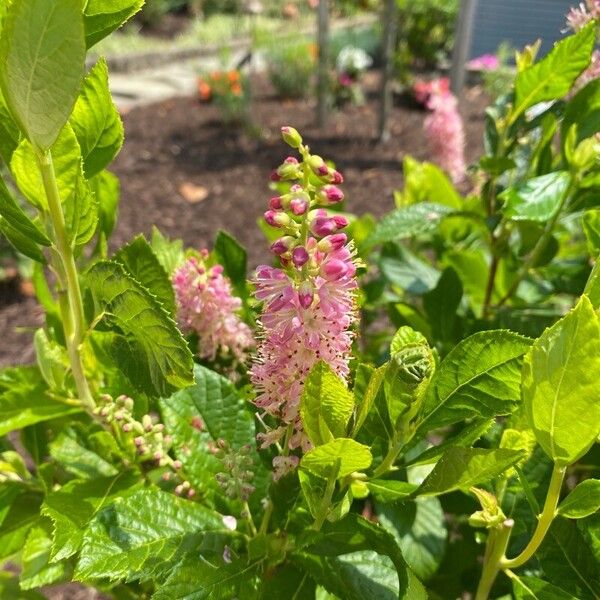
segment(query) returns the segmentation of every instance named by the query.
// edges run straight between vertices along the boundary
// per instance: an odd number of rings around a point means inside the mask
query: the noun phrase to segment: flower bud
[[[318,242],[317,247],[319,251],[327,253],[342,248],[346,244],[347,238],[346,234],[342,233],[339,233],[331,235],[325,237]]]
[[[296,129],[289,126],[285,126],[281,128],[282,139],[291,147],[294,148],[299,148],[302,143],[302,137]]]
[[[289,236],[283,236],[275,241],[270,248],[273,253],[279,256],[291,250],[296,242],[296,238]]]
[[[298,292],[299,301],[302,308],[306,309],[310,307],[313,301],[314,297],[314,292],[311,285],[308,281],[303,281],[300,285]]]
[[[341,189],[334,185],[326,185],[320,190],[319,195],[322,200],[330,204],[334,204],[343,201],[344,195]]]
[[[283,209],[282,200],[281,196],[274,196],[276,197],[272,197],[269,201],[269,208],[275,210],[279,210]]]
[[[327,217],[317,217],[311,222],[310,227],[313,234],[320,237],[324,237],[336,232],[338,228],[333,218]]]
[[[131,423],[125,423],[124,425],[123,423],[122,430],[123,432],[128,433],[132,431],[132,427]]]
[[[277,212],[273,210],[269,210],[264,213],[265,220],[270,226],[279,228],[280,227],[289,225],[291,221],[290,217],[286,214],[282,212]]]
[[[325,163],[325,162],[320,156],[316,155],[309,156],[308,163],[315,174],[322,177],[329,173],[329,169]]]
[[[309,259],[309,255],[306,249],[302,246],[297,246],[292,252],[292,261],[295,266],[299,268],[303,266]]]
[[[332,218],[334,221],[337,228],[340,229],[345,228],[348,224],[349,223],[347,218],[341,215],[334,215]]]
[[[175,460],[173,463],[173,468],[176,470],[178,470],[182,468],[182,462],[179,460]]]
[[[339,280],[340,279],[347,274],[348,270],[347,264],[345,262],[338,259],[331,259],[324,263],[321,268],[321,274],[327,279],[331,281]]]
[[[343,183],[344,179],[341,173],[336,170],[331,170],[329,171],[329,175],[332,183],[339,185],[339,184]]]
[[[290,202],[290,208],[294,214],[298,216],[305,214],[307,210],[309,205],[307,199],[299,198],[295,197]]]

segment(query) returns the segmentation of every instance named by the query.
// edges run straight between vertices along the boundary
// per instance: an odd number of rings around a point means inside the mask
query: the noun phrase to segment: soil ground
[[[421,126],[426,113],[413,106],[398,104],[391,114],[391,140],[382,146],[375,142],[378,107],[377,95],[378,73],[370,72],[366,78],[368,102],[362,107],[348,106],[332,114],[326,128],[320,130],[314,126],[314,102],[305,100],[280,102],[262,75],[254,77],[253,84],[252,118],[261,135],[250,135],[238,128],[222,126],[216,106],[201,104],[194,98],[180,98],[134,109],[123,115],[126,134],[125,144],[112,169],[120,178],[122,188],[119,221],[111,243],[115,248],[139,233],[149,234],[154,224],[169,237],[181,237],[188,246],[210,248],[217,230],[226,229],[248,249],[250,269],[269,258],[266,243],[255,221],[265,210],[269,195],[268,174],[287,154],[279,135],[279,126],[286,124],[297,127],[315,152],[334,161],[345,177],[346,209],[357,214],[369,212],[379,217],[393,208],[393,191],[402,187],[401,160],[407,152],[421,160],[429,157]],[[35,300],[23,293],[23,286],[13,281],[0,285],[0,366],[32,362],[34,358],[31,342],[32,329],[42,324],[42,314]],[[480,88],[471,88],[466,92],[463,105],[467,142],[467,161],[475,160],[482,150],[483,110],[487,99]],[[205,188],[206,198],[194,204],[184,198],[180,190],[189,185]]]

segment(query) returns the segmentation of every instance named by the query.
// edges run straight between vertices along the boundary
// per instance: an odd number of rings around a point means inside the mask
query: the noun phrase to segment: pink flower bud
[[[348,273],[348,268],[346,263],[338,259],[331,259],[324,263],[321,268],[321,274],[327,279],[331,281],[339,280]]]
[[[344,179],[341,173],[336,170],[331,170],[329,174],[330,174],[331,179],[332,183],[339,185],[339,184],[343,183]]]
[[[270,180],[276,182],[277,182],[281,181],[281,177],[276,170],[273,170],[270,175]]]
[[[325,185],[322,189],[320,194],[321,198],[331,204],[340,202],[344,199],[344,195],[342,191],[337,187],[333,185]]]
[[[303,215],[307,211],[308,207],[308,203],[305,199],[301,198],[293,198],[290,202],[290,207],[292,211],[295,215]]]
[[[293,246],[296,240],[290,236],[283,236],[275,241],[270,248],[273,253],[280,256],[285,253],[289,251]]]
[[[265,221],[270,225],[274,227],[280,227],[288,225],[290,222],[290,217],[283,212],[279,212],[272,210],[267,210],[264,214]]]
[[[292,261],[296,267],[302,267],[309,259],[309,255],[306,249],[302,246],[299,246],[293,249],[292,256]]]
[[[335,222],[332,218],[326,217],[316,217],[312,222],[310,226],[312,232],[316,235],[320,237],[324,237],[333,233],[338,229]]]
[[[179,460],[175,460],[173,463],[173,468],[177,470],[181,469],[182,467],[182,462]]]
[[[323,159],[319,156],[315,155],[309,156],[308,162],[311,168],[315,174],[319,176],[323,176],[327,174],[329,170]]]
[[[281,210],[283,207],[282,203],[281,198],[280,196],[274,196],[276,197],[272,197],[269,201],[269,208],[275,210]]]
[[[302,308],[307,309],[311,306],[314,298],[314,292],[310,283],[306,282],[302,282],[300,286],[298,291],[299,301]]]
[[[342,247],[346,244],[347,238],[346,234],[342,233],[327,236],[318,242],[317,248],[322,252],[330,252],[338,249]]]
[[[334,215],[332,218],[335,223],[336,227],[339,229],[345,228],[348,224],[348,222],[347,218],[341,215]]]
[[[292,156],[289,156],[284,160],[284,164],[290,164],[295,165],[299,164],[299,163],[298,159]]]
[[[298,148],[302,143],[302,138],[297,130],[289,126],[285,126],[281,128],[281,132],[283,139],[287,144],[293,148]]]

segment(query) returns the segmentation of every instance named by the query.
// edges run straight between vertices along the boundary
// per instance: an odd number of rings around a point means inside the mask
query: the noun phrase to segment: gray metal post
[[[453,50],[451,70],[450,74],[451,84],[451,89],[455,96],[460,97],[465,81],[465,65],[469,57],[469,53],[471,45],[474,20],[478,0],[461,0],[460,8],[455,33],[455,41]]]
[[[395,49],[397,34],[397,4],[396,0],[386,0],[383,12],[384,27],[383,40],[383,69],[381,85],[380,111],[378,129],[378,135],[379,141],[384,142],[388,140],[390,136],[388,122],[393,100],[392,95],[394,53]]]
[[[318,44],[317,103],[317,126],[324,127],[327,118],[329,89],[329,0],[320,0],[318,8]]]

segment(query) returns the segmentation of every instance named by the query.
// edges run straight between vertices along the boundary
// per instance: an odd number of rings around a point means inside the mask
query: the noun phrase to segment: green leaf
[[[80,146],[84,164],[84,172],[88,179],[101,172],[117,155],[123,143],[124,137],[123,126],[118,112],[112,100],[108,83],[108,68],[104,59],[100,59],[90,71],[83,83],[82,89],[76,102],[70,121]]]
[[[19,144],[20,132],[19,128],[11,116],[0,91],[0,158],[9,166],[13,153]]]
[[[235,560],[228,565],[221,560],[214,561],[200,560],[195,553],[190,555],[172,569],[164,583],[160,584],[151,600],[229,600],[237,597],[244,598],[237,593],[241,590],[249,588],[252,581],[259,573],[260,561],[247,562],[241,559]]]
[[[592,256],[596,256],[600,255],[600,209],[592,209],[594,210],[589,210],[584,213],[582,220],[583,229],[587,239],[589,252]]]
[[[31,220],[26,214],[8,190],[1,178],[0,181],[0,214],[5,220],[7,224],[34,243],[49,246],[51,242],[44,232],[36,225]]]
[[[377,224],[365,242],[366,246],[373,246],[382,243],[434,232],[443,218],[454,211],[449,207],[428,202],[424,202],[399,208],[385,216]]]
[[[383,503],[389,504],[402,501],[408,498],[414,493],[418,486],[412,483],[402,481],[392,480],[373,479],[366,482],[367,487],[375,499]]]
[[[0,435],[40,422],[80,412],[80,408],[64,404],[51,397],[47,392],[47,387],[37,367],[16,367],[0,371]]]
[[[81,478],[112,477],[118,473],[116,467],[106,460],[96,452],[87,446],[87,440],[79,433],[74,429],[69,427],[63,430],[58,436],[50,445],[50,454],[54,460],[58,462],[68,471]]]
[[[220,230],[217,234],[214,246],[214,250],[217,260],[224,268],[225,275],[229,277],[238,296],[243,298],[247,296],[246,280],[247,264],[247,254],[245,249],[238,243],[236,239],[224,231]]]
[[[300,403],[300,413],[304,429],[313,445],[317,446],[328,442],[335,438],[340,438],[346,436],[346,429],[354,408],[354,398],[343,382],[324,361],[319,361],[311,370],[305,382]]]
[[[566,518],[575,519],[581,519],[593,514],[600,509],[600,480],[596,479],[587,479],[578,484],[575,488],[560,504],[558,508],[558,513]]]
[[[560,588],[544,581],[536,577],[530,576],[517,576],[513,574],[511,578],[515,600],[577,600],[574,596]]]
[[[85,532],[81,551],[74,578],[80,580],[105,578],[112,580],[124,579],[128,581],[150,577],[152,572],[167,561],[175,561],[189,551],[194,551],[208,533],[226,533],[226,529],[220,515],[198,504],[180,499],[172,494],[153,489],[143,489],[126,498],[119,498],[111,505],[101,510],[93,519]]]
[[[600,324],[589,299],[584,295],[575,308],[553,326],[545,331],[533,345],[524,362],[523,369],[522,394],[527,418],[539,444],[553,461],[561,465],[571,465],[587,452],[600,434],[600,384],[597,375],[600,370]]]
[[[595,264],[587,282],[584,292],[588,297],[593,306],[596,310],[600,308],[600,254]]]
[[[394,285],[411,294],[422,295],[436,287],[439,277],[439,272],[427,263],[421,260],[404,248],[394,243],[386,243],[382,249],[379,264],[381,270],[385,277]]]
[[[44,255],[36,242],[33,242],[30,237],[10,225],[4,217],[0,215],[0,233],[2,233],[15,250],[30,258],[38,263],[45,264],[46,260]]]
[[[22,550],[27,535],[32,526],[39,521],[39,512],[42,499],[40,495],[35,493],[25,492],[16,497],[7,512],[0,528],[0,559],[4,559]]]
[[[355,423],[353,433],[355,434],[360,430],[371,410],[382,384],[386,369],[385,365],[376,369],[369,366],[360,364],[355,377],[355,383],[353,391],[355,397],[356,411]]]
[[[82,0],[14,0],[9,6],[0,41],[0,63],[4,66],[0,72],[0,85],[8,107],[29,140],[42,151],[46,151],[53,145],[71,113],[80,87],[84,69],[85,45],[82,15]]]
[[[151,246],[160,263],[168,274],[172,275],[174,270],[184,261],[185,257],[182,240],[170,240],[161,234],[161,232],[153,225],[151,242]]]
[[[193,385],[193,362],[192,355],[184,339],[171,318],[155,298],[149,295],[141,285],[127,274],[120,264],[109,261],[99,261],[86,273],[85,280],[96,302],[96,314],[105,313],[104,320],[122,332],[126,337],[121,339],[123,344],[114,348],[120,361],[120,367],[138,387],[164,396],[176,389]]]
[[[19,588],[19,581],[17,576],[5,571],[0,571],[0,597],[12,600],[46,600],[45,596],[35,591],[24,591]],[[0,12],[2,9],[0,6]]]
[[[372,456],[368,447],[348,438],[338,438],[310,450],[302,458],[299,466],[321,477],[327,478],[333,475],[330,470],[340,463],[336,475],[338,480],[356,471],[363,471],[369,468],[372,462]]]
[[[68,573],[68,566],[64,563],[50,562],[50,556],[52,541],[46,527],[36,526],[31,529],[24,546],[22,556],[22,571],[20,577],[20,585],[22,589],[28,590],[51,584],[66,578]]]
[[[568,93],[576,79],[589,64],[595,40],[595,23],[590,23],[576,34],[559,41],[545,58],[531,66],[518,73],[515,82],[515,101],[513,111],[513,121],[528,108],[539,102],[553,100],[562,97]]]
[[[596,559],[575,523],[564,519],[555,519],[537,554],[546,579],[551,583],[559,587],[568,582],[568,590],[579,600],[596,600],[600,595],[600,564]]]
[[[453,340],[456,334],[457,315],[457,311],[463,296],[463,290],[462,283],[456,272],[452,267],[447,267],[443,272],[435,288],[423,296],[423,306],[428,316],[432,331],[433,336],[438,340],[447,341]]]
[[[474,485],[487,482],[500,475],[510,467],[517,463],[524,455],[520,450],[469,448],[452,447],[447,449],[432,471],[426,478],[415,493],[420,496],[440,495],[456,490],[467,490]]]
[[[175,298],[172,284],[167,274],[143,235],[138,235],[135,239],[119,250],[112,259],[122,264],[132,277],[140,283],[159,300],[170,315],[175,315]]]
[[[529,339],[505,330],[496,330],[477,333],[462,341],[444,359],[434,375],[425,396],[422,409],[423,417],[417,430],[422,433],[472,417],[488,418],[511,413],[518,404],[520,397],[519,389],[522,358],[532,344]]]
[[[70,241],[74,247],[79,247],[84,246],[95,234],[98,221],[98,203],[89,185],[83,177],[83,173],[80,171],[76,187],[72,194],[64,200],[64,211],[66,226]]]
[[[85,41],[88,49],[117,29],[138,12],[142,7],[145,0],[88,0],[84,10]]]
[[[469,299],[473,310],[480,313],[484,299],[485,291],[489,273],[489,267],[487,255],[481,248],[472,247],[458,251],[456,250],[450,250],[445,254],[443,263],[448,267],[451,267],[457,274],[461,282],[464,293]]]
[[[125,497],[138,490],[142,484],[137,476],[131,471],[124,471],[111,477],[102,477],[94,479],[81,480],[77,479],[69,482],[59,489],[47,495],[40,511],[52,520],[54,525],[54,533],[51,554],[52,562],[68,558],[80,550],[86,526],[97,513],[120,497]]]
[[[584,139],[591,137],[600,130],[600,80],[593,79],[570,99],[565,108],[561,126],[561,138],[563,151],[569,135],[569,131],[574,125],[577,129],[574,144],[576,145]]]
[[[432,577],[438,568],[445,553],[447,533],[444,523],[444,513],[440,501],[436,498],[419,498],[415,501],[405,503],[400,506],[378,506],[377,512],[379,523],[395,537],[404,558],[408,565],[421,580],[426,580]]]
[[[46,331],[41,327],[34,333],[34,345],[37,364],[42,375],[48,386],[52,389],[59,390],[63,389],[65,377],[70,365],[67,352],[64,348],[48,338]]]
[[[508,218],[515,221],[526,220],[530,221],[545,222],[554,217],[559,209],[571,182],[571,175],[566,171],[557,171],[530,179],[517,187],[512,187],[507,189],[498,197],[505,202],[502,213]]]

